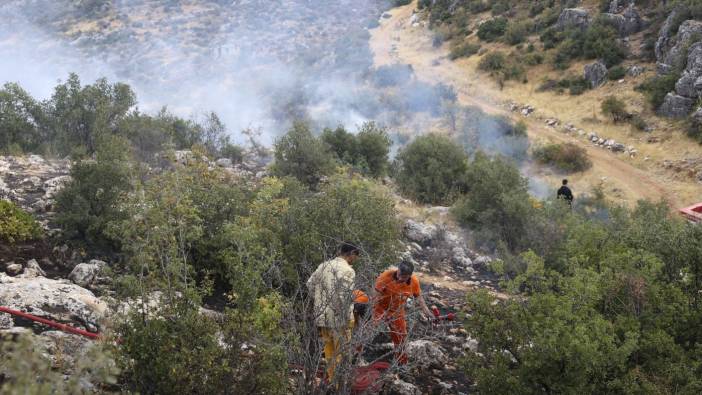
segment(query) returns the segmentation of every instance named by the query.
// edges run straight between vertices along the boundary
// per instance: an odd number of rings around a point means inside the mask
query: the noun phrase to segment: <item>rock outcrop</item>
[[[580,8],[572,8],[568,9],[564,9],[561,13],[554,27],[559,30],[565,30],[573,28],[584,30],[588,28],[590,24],[590,17],[587,10]]]
[[[671,32],[676,15],[679,11],[673,10],[661,29],[655,48],[655,52],[658,64],[657,66],[659,73],[666,73],[674,69],[680,69],[684,67],[687,56],[687,51],[691,45],[702,38],[702,21],[690,20],[684,21],[679,27],[676,35],[672,37]]]
[[[447,362],[447,358],[444,352],[438,344],[432,341],[426,340],[415,340],[407,344],[407,353],[412,362],[423,369],[433,368],[440,368]]]
[[[692,109],[695,102],[693,99],[678,95],[673,92],[670,92],[665,96],[664,101],[660,108],[658,109],[658,113],[663,116],[675,118],[682,118],[688,115]]]
[[[107,306],[91,292],[72,283],[67,280],[54,280],[43,277],[10,277],[0,272],[0,305],[57,321],[96,331],[107,312]],[[0,314],[0,316],[5,316],[0,321],[8,326],[7,314]]]
[[[606,82],[607,74],[607,68],[605,64],[599,61],[589,64],[584,67],[584,77],[589,83],[592,88],[598,87],[602,85]]]
[[[105,261],[96,260],[92,260],[88,263],[80,263],[72,270],[68,277],[73,282],[81,287],[88,288],[96,281],[99,275],[106,265]]]
[[[607,13],[601,14],[601,18],[609,24],[613,26],[621,38],[622,37],[626,37],[632,34],[634,34],[642,30],[645,26],[643,19],[637,10],[634,6],[629,6],[624,12],[623,14]]]
[[[702,94],[702,41],[692,45],[689,49],[685,69],[675,86],[675,91],[667,94],[662,105],[658,111],[660,115],[677,118],[685,117],[693,110],[693,106]]]

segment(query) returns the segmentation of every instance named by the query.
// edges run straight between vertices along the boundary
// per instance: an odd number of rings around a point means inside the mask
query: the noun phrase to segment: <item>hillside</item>
[[[383,20],[380,28],[374,31],[372,43],[376,65],[399,63],[412,65],[418,76],[425,81],[446,83],[455,87],[462,103],[478,106],[493,114],[510,114],[513,119],[527,121],[534,144],[544,141],[573,142],[585,148],[594,163],[592,170],[569,176],[585,190],[601,184],[612,198],[632,203],[641,198],[666,199],[674,207],[697,201],[702,194],[700,159],[702,155],[702,146],[686,135],[687,123],[659,116],[646,100],[645,93],[634,91],[637,86],[656,75],[656,62],[645,59],[636,51],[621,65],[625,70],[635,66],[646,71],[636,76],[628,75],[577,95],[559,92],[539,90],[545,81],[582,76],[584,65],[593,61],[574,59],[565,69],[555,69],[550,60],[556,49],[543,51],[543,64],[524,67],[524,77],[518,81],[501,81],[489,72],[478,70],[478,65],[487,52],[523,53],[531,42],[537,49],[543,46],[537,33],[525,35],[525,41],[514,47],[501,42],[485,42],[477,37],[477,25],[493,17],[490,10],[463,18],[470,33],[464,40],[481,47],[480,54],[451,60],[450,51],[463,36],[459,35],[436,47],[436,37],[445,26],[430,28],[428,9],[415,14],[418,5],[413,4],[393,10],[391,18]],[[639,131],[627,123],[616,124],[601,113],[601,104],[608,95],[618,97],[626,103],[628,112],[636,113],[645,122],[648,131]],[[650,27],[628,37],[629,46],[636,49],[644,37],[654,33],[658,27],[648,20]],[[617,153],[590,141],[593,136],[623,144],[626,152]],[[595,16],[600,11],[594,2],[584,2],[578,6]],[[539,170],[555,184],[560,175]],[[507,18],[518,19],[523,11],[518,6]],[[536,111],[525,118],[521,113],[526,106]],[[463,15],[459,1],[455,6],[457,14]],[[653,9],[644,8],[640,12],[649,16]]]

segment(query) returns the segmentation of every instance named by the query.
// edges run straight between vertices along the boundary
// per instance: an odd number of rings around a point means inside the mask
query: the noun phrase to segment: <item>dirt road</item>
[[[632,204],[641,199],[649,199],[655,201],[665,199],[672,208],[681,207],[679,197],[664,176],[652,173],[638,168],[612,152],[588,144],[582,139],[560,133],[553,128],[544,125],[543,121],[532,118],[525,118],[510,112],[501,105],[505,101],[500,96],[499,90],[492,81],[485,81],[488,77],[472,73],[462,65],[448,59],[448,52],[445,46],[438,48],[432,47],[432,32],[426,27],[420,24],[411,24],[411,20],[415,4],[392,9],[391,17],[382,19],[379,27],[371,31],[371,47],[374,53],[374,61],[377,66],[399,63],[412,65],[417,79],[428,82],[449,84],[456,90],[460,104],[464,105],[477,106],[487,113],[523,120],[527,123],[530,140],[548,140],[556,142],[571,142],[585,148],[594,166],[587,172],[569,175],[572,184],[577,186],[579,191],[587,191],[596,186],[602,186],[609,197],[626,204]],[[545,170],[540,176],[545,176],[554,187],[562,176]]]

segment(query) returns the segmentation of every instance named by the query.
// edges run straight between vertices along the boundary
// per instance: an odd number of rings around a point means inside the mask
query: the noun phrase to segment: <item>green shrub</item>
[[[529,34],[532,23],[526,20],[519,20],[514,22],[509,23],[504,33],[504,38],[505,42],[511,45],[515,45],[524,42]]]
[[[619,80],[625,77],[626,73],[626,70],[621,66],[615,66],[608,70],[608,76],[609,80]]]
[[[702,124],[694,119],[691,119],[688,124],[686,131],[687,136],[698,142],[702,145]]]
[[[500,38],[505,32],[507,28],[507,19],[499,17],[498,18],[494,18],[484,22],[478,27],[477,35],[481,40],[489,42],[494,41]]]
[[[240,146],[228,143],[221,147],[220,152],[220,156],[224,158],[230,159],[234,163],[241,163],[244,158],[244,149]]]
[[[407,5],[411,3],[413,1],[411,0],[393,0],[393,6],[397,7]]]
[[[125,140],[117,137],[104,138],[99,144],[96,161],[79,161],[73,164],[71,171],[71,181],[56,195],[56,222],[63,230],[63,236],[67,239],[83,244],[92,250],[97,250],[103,252],[112,252],[119,247],[119,242],[106,235],[107,227],[110,222],[123,218],[123,214],[120,210],[119,204],[124,197],[131,189],[130,179],[132,170],[129,161],[129,145]]]
[[[118,327],[120,335],[119,361],[127,387],[133,392],[159,394],[177,394],[256,393],[279,394],[287,393],[287,367],[280,323],[280,303],[275,296],[255,301],[250,313],[238,310],[230,310],[217,320],[200,312],[196,306],[184,300],[175,301],[163,300],[158,302],[166,307],[160,308],[157,314],[132,313]]]
[[[13,203],[6,200],[0,200],[0,241],[11,244],[37,239],[41,237],[42,231],[40,226],[31,215],[22,210]]]
[[[533,66],[538,65],[543,63],[544,59],[543,55],[541,53],[531,52],[521,56],[519,61],[524,64],[529,66]]]
[[[667,93],[674,91],[676,82],[680,79],[680,73],[672,73],[661,76],[653,77],[636,87],[636,90],[645,93],[647,98],[653,109],[658,109],[662,104]]]
[[[590,168],[592,164],[587,155],[586,150],[572,143],[566,143],[562,144],[550,144],[533,149],[533,157],[540,163],[547,165],[553,166],[560,170],[568,172],[577,172],[584,171]]]
[[[489,243],[494,247],[502,242],[510,249],[517,249],[521,246],[521,242],[531,208],[527,191],[527,181],[519,174],[519,170],[511,163],[499,157],[491,158],[479,152],[469,166],[466,175],[466,184],[468,188],[468,192],[456,202],[451,211],[457,221],[468,228],[479,232],[479,238]]]
[[[630,115],[626,109],[626,105],[623,101],[619,99],[614,96],[609,96],[602,102],[601,107],[602,113],[606,116],[610,118],[616,123],[626,120],[630,119]]]
[[[450,53],[449,55],[450,59],[454,60],[458,58],[471,56],[475,54],[480,50],[481,46],[478,44],[467,42],[461,42],[463,43],[453,44],[451,47]]]
[[[322,177],[329,175],[334,171],[334,159],[326,144],[321,139],[314,137],[307,124],[296,122],[288,133],[275,142],[275,162],[273,166],[273,173],[279,176],[291,176],[310,186],[316,186]]]
[[[646,131],[648,127],[648,126],[646,122],[641,116],[637,114],[634,114],[630,116],[630,120],[629,121],[631,125],[635,130],[640,131]]]
[[[461,147],[447,137],[434,134],[418,137],[411,143],[402,149],[396,160],[397,171],[396,178],[401,191],[404,195],[423,203],[440,204],[451,202],[455,195],[464,190],[463,178],[466,168],[467,156]]]
[[[507,64],[507,59],[504,53],[499,51],[491,51],[484,55],[481,59],[478,65],[478,69],[485,71],[495,72],[504,70]]]
[[[42,128],[46,115],[42,106],[17,84],[7,83],[0,90],[0,152],[5,152],[9,154],[15,154],[23,152],[34,152],[44,142],[45,138]]]
[[[363,124],[356,135],[348,132],[342,127],[338,127],[334,130],[329,129],[325,129],[321,136],[321,140],[328,145],[339,161],[352,166],[365,174],[375,177],[379,177],[387,174],[389,149],[392,143],[385,129],[378,127],[374,122],[368,122]]]
[[[570,95],[579,95],[590,89],[590,83],[584,77],[579,77],[568,80],[568,85]]]
[[[607,67],[611,67],[620,63],[626,56],[626,52],[618,43],[618,36],[615,30],[611,27],[601,23],[596,22],[591,25],[585,33],[583,45],[583,57],[591,59],[601,59]]]

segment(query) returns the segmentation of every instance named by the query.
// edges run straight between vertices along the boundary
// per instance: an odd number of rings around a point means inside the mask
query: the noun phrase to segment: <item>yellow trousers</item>
[[[341,363],[342,357],[344,353],[344,348],[349,346],[352,334],[352,330],[354,325],[354,321],[349,321],[348,328],[332,328],[320,327],[320,335],[324,344],[324,355],[327,366],[327,377],[330,383],[333,380],[336,366]]]

